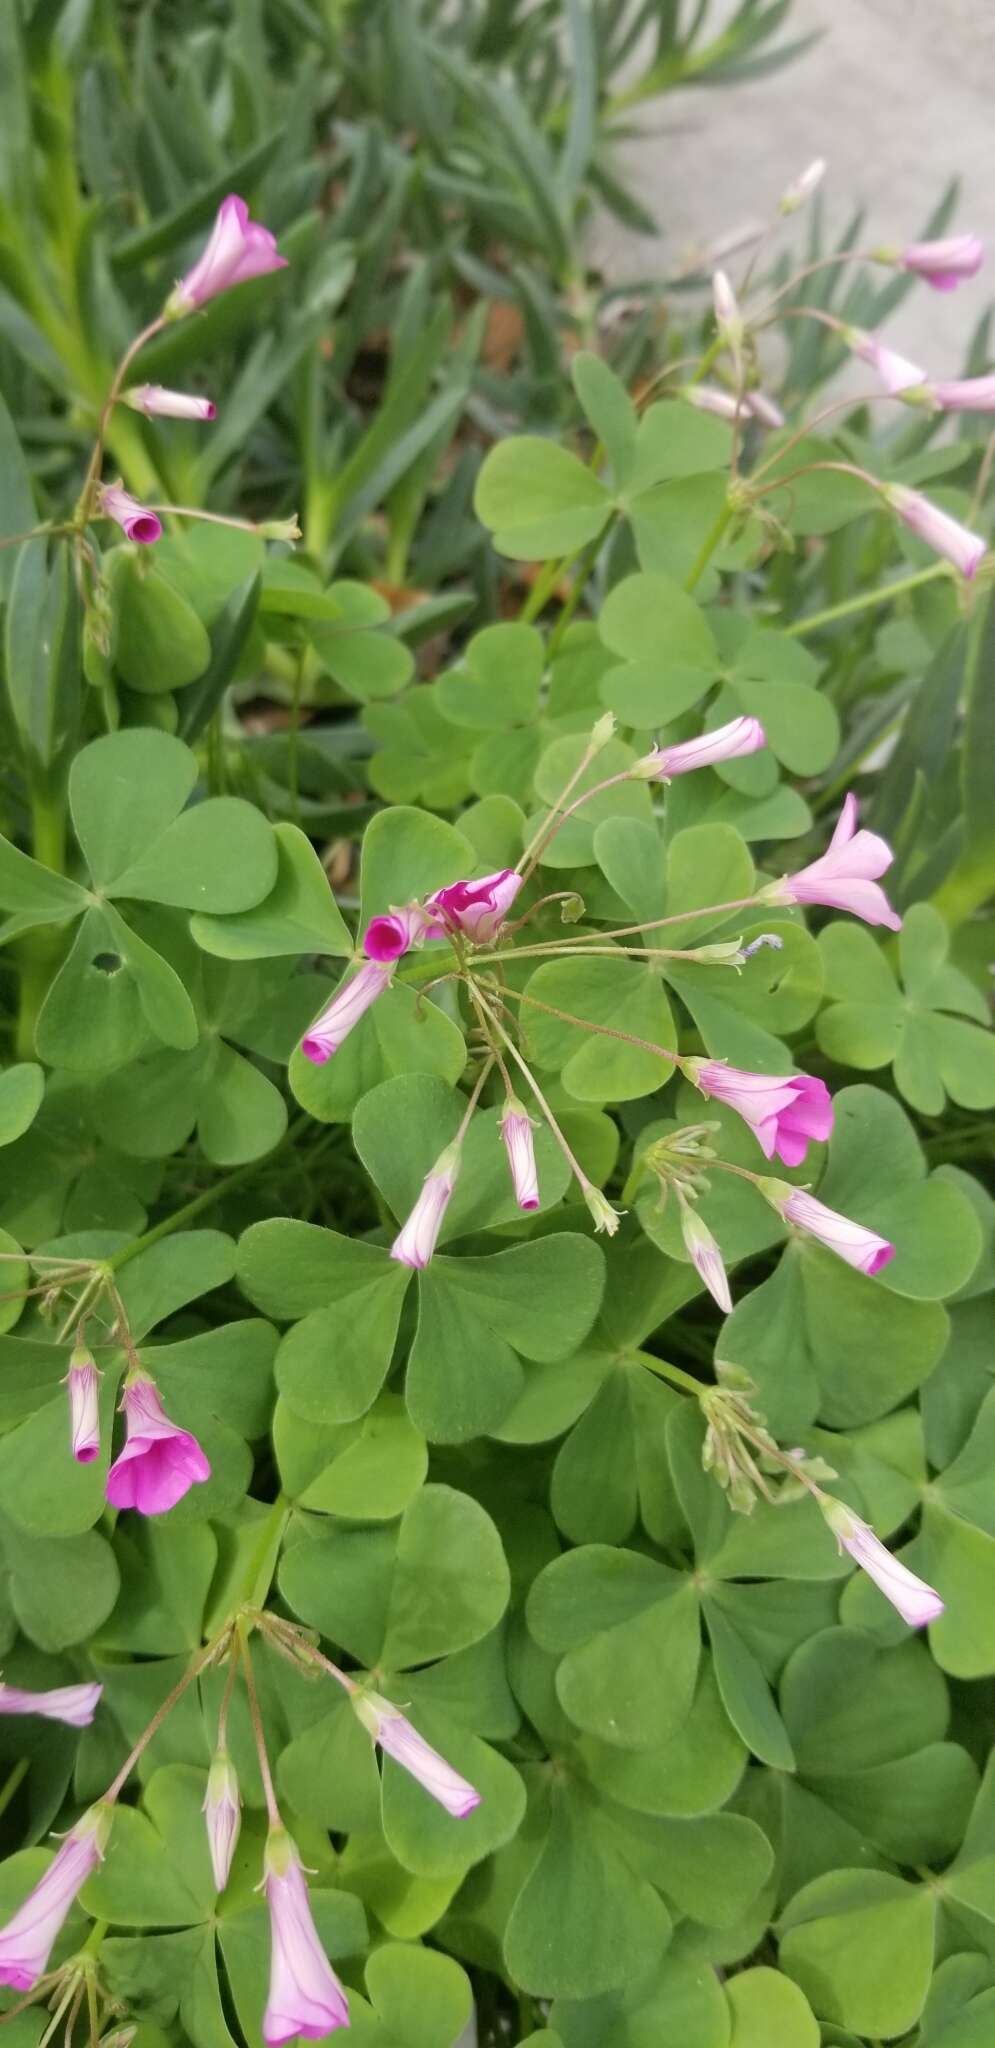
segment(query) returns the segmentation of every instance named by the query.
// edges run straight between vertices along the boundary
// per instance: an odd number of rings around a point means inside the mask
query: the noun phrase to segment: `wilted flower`
[[[984,244],[980,237],[970,232],[924,242],[911,244],[900,250],[875,252],[879,260],[894,262],[900,267],[920,277],[936,290],[950,291],[977,274],[984,260]]]
[[[111,1809],[100,1803],[88,1809],[64,1839],[45,1873],[15,1914],[0,1931],[0,1982],[20,1991],[30,1991],[44,1973],[53,1946],[77,1894],[102,1858],[111,1820]]]
[[[425,1268],[433,1256],[444,1216],[458,1177],[461,1160],[461,1147],[454,1142],[444,1150],[425,1179],[415,1204],[390,1249],[390,1257],[398,1262],[415,1269]]]
[[[895,1246],[877,1234],[833,1210],[805,1190],[792,1187],[787,1183],[766,1179],[758,1182],[761,1191],[787,1222],[816,1239],[857,1270],[873,1276],[894,1256]]]
[[[126,1419],[126,1443],[107,1474],[106,1497],[118,1509],[132,1508],[149,1515],[167,1512],[197,1483],[205,1482],[211,1475],[211,1466],[195,1437],[172,1422],[165,1413],[154,1381],[145,1373],[133,1372],[126,1379],[121,1403]]]
[[[919,1628],[935,1620],[944,1612],[944,1603],[937,1592],[896,1559],[869,1526],[838,1500],[822,1496],[819,1503],[826,1521],[837,1537],[840,1545],[872,1579],[910,1627]]]
[[[848,326],[840,326],[841,336],[854,353],[872,367],[880,377],[886,392],[893,395],[924,385],[927,380],[926,372],[861,329]]]
[[[583,1197],[594,1221],[596,1233],[613,1236],[617,1233],[621,1219],[620,1214],[600,1191],[589,1183],[582,1187]]]
[[[374,961],[368,961],[347,982],[342,985],[321,1012],[301,1041],[301,1051],[313,1064],[323,1065],[337,1050],[368,1009],[389,987],[393,971],[392,965],[384,966]]]
[[[739,1070],[720,1060],[689,1058],[681,1064],[684,1072],[705,1097],[719,1099],[735,1110],[751,1127],[767,1159],[777,1156],[790,1168],[802,1163],[810,1140],[823,1141],[829,1137],[833,1123],[832,1101],[825,1083],[812,1075],[768,1076]]]
[[[278,2048],[300,2036],[319,2040],[350,2023],[347,1997],[321,1945],[311,1913],[308,1891],[295,1845],[282,1827],[273,1827],[268,1835],[264,1857],[264,1884],[270,1916],[271,1956],[269,1988],[262,2029],[267,2048]]]
[[[422,1784],[428,1793],[456,1818],[464,1818],[480,1804],[480,1792],[456,1772],[421,1736],[402,1712],[375,1692],[357,1690],[352,1696],[352,1705],[359,1719],[382,1749]]]
[[[680,1201],[680,1217],[683,1240],[690,1259],[707,1289],[725,1314],[731,1313],[732,1303],[727,1274],[718,1242],[695,1208],[685,1200]]]
[[[236,195],[230,195],[221,202],[210,237],[198,262],[177,284],[166,305],[166,318],[177,318],[199,307],[221,292],[251,278],[286,266],[286,260],[278,254],[274,236],[264,227],[250,220],[246,203]]]
[[[400,909],[395,909],[372,919],[365,932],[363,941],[364,951],[370,959],[382,964],[395,960],[425,935],[428,920],[420,904],[413,904]]]
[[[121,527],[130,541],[144,545],[154,544],[161,537],[162,529],[159,518],[134,498],[119,483],[115,485],[100,485],[98,503],[99,513],[113,520]]]
[[[103,1690],[101,1683],[85,1682],[41,1692],[36,1692],[0,1683],[0,1715],[36,1715],[79,1728],[91,1725]]]
[[[760,721],[751,717],[742,716],[696,738],[667,747],[657,747],[636,762],[630,772],[633,778],[664,781],[672,777],[753,753],[766,745],[766,735]]]
[[[227,1884],[241,1825],[241,1808],[238,1778],[227,1752],[220,1748],[212,1760],[203,1804],[211,1863],[217,1890],[223,1892]]]
[[[936,552],[951,561],[968,581],[973,577],[987,550],[986,542],[919,492],[898,484],[880,486],[882,497],[896,512],[906,526]]]
[[[66,1382],[69,1404],[72,1455],[77,1462],[84,1464],[93,1462],[99,1454],[100,1443],[99,1394],[99,1375],[92,1355],[85,1345],[77,1344],[72,1351]]]
[[[212,421],[216,416],[216,405],[206,397],[174,391],[160,385],[145,384],[121,393],[121,401],[135,410],[141,411],[148,417],[165,417],[198,421]]]
[[[808,164],[801,174],[786,187],[779,202],[779,211],[785,215],[793,213],[812,196],[822,183],[827,169],[826,159],[817,158]]]
[[[902,922],[876,880],[891,866],[894,856],[885,839],[864,829],[857,830],[858,807],[856,798],[850,793],[846,798],[830,844],[823,855],[803,869],[776,882],[763,891],[764,900],[774,903],[813,904],[847,911],[869,923],[899,930]]]
[[[523,877],[514,870],[504,869],[490,874],[477,881],[459,880],[440,889],[426,899],[425,912],[434,913],[432,936],[440,937],[453,928],[474,943],[489,943],[496,934],[522,886]]]
[[[540,1203],[533,1135],[533,1123],[523,1105],[515,1098],[510,1098],[506,1104],[499,1127],[506,1150],[517,1204],[520,1209],[530,1211],[537,1209]]]

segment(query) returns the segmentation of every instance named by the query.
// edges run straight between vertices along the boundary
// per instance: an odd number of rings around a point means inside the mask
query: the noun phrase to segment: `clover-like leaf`
[[[844,922],[832,922],[820,936],[829,1002],[816,1025],[820,1044],[832,1059],[866,1070],[892,1064],[898,1089],[919,1113],[931,1116],[942,1114],[947,1097],[967,1109],[987,1109],[995,1102],[995,1039],[989,1027],[988,1005],[968,976],[948,962],[949,937],[944,920],[930,904],[918,903],[906,913],[899,944],[904,990],[875,938],[862,927]]]

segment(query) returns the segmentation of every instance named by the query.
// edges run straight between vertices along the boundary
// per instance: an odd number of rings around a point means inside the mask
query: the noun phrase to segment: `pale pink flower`
[[[99,1804],[89,1808],[64,1839],[45,1873],[21,1906],[0,1931],[0,1983],[23,1992],[31,1991],[45,1971],[52,1949],[77,1894],[101,1860],[112,1816],[109,1807]]]
[[[264,1884],[270,1916],[271,1940],[270,1980],[262,2030],[267,2048],[277,2048],[300,2037],[317,2041],[350,2023],[347,1997],[321,1945],[312,1916],[307,1887],[296,1847],[281,1826],[270,1829],[264,1856]]]
[[[286,260],[278,254],[274,235],[264,227],[250,220],[246,203],[236,195],[230,195],[222,201],[209,239],[198,261],[176,286],[166,305],[166,317],[179,317],[202,305],[221,292],[254,277],[286,266]]]
[[[513,1098],[507,1102],[499,1125],[501,1136],[505,1146],[517,1204],[520,1209],[527,1211],[537,1210],[540,1202],[534,1146],[532,1120],[520,1102]]]
[[[995,411],[995,375],[989,375],[959,380],[933,381],[928,385],[928,394],[933,403],[940,409],[947,411],[967,411],[988,412]]]
[[[928,381],[926,372],[861,329],[841,325],[841,335],[853,352],[872,367],[880,377],[886,392],[895,395],[924,385]]]
[[[143,1373],[134,1373],[126,1379],[121,1404],[126,1420],[126,1443],[107,1474],[106,1497],[110,1504],[119,1509],[133,1508],[147,1515],[163,1514],[179,1502],[194,1484],[205,1482],[211,1475],[211,1466],[195,1437],[168,1419],[154,1381]]]
[[[85,1682],[41,1692],[36,1692],[0,1683],[0,1715],[36,1715],[80,1729],[92,1723],[103,1689],[101,1683]]]
[[[211,1763],[203,1807],[209,1850],[216,1888],[219,1893],[225,1891],[241,1826],[241,1807],[238,1777],[226,1751],[218,1749]]]
[[[757,1183],[765,1197],[787,1222],[816,1239],[854,1268],[868,1275],[876,1275],[894,1256],[895,1248],[889,1241],[830,1208],[804,1189],[795,1188],[786,1183],[767,1179]]]
[[[371,1006],[389,987],[393,971],[393,964],[385,966],[369,960],[347,982],[342,985],[321,1012],[301,1041],[301,1051],[313,1064],[323,1065],[339,1048],[348,1035]]]
[[[365,932],[363,943],[366,956],[382,965],[395,960],[424,937],[429,922],[421,905],[413,904],[372,918]]]
[[[174,391],[160,385],[146,384],[129,389],[121,395],[122,401],[133,409],[144,413],[146,417],[164,417],[203,422],[213,421],[216,416],[216,406],[208,397]]]
[[[460,1147],[454,1143],[445,1149],[425,1179],[415,1204],[390,1248],[390,1258],[416,1270],[426,1267],[434,1254],[443,1219],[457,1180],[461,1161]]]
[[[729,421],[751,417],[764,426],[775,428],[784,425],[784,415],[774,400],[755,387],[739,396],[715,386],[701,385],[687,385],[680,394],[698,409]]]
[[[752,754],[767,745],[765,730],[756,718],[742,716],[696,738],[667,747],[658,747],[636,762],[630,772],[633,778],[664,781],[676,776],[731,759]]]
[[[432,936],[439,937],[453,929],[476,944],[489,943],[495,936],[512,905],[523,883],[523,877],[514,870],[502,869],[477,880],[459,880],[440,889],[426,899],[425,909],[430,915],[433,927]]]
[[[823,1080],[805,1074],[774,1077],[739,1070],[720,1060],[690,1058],[682,1063],[683,1071],[706,1098],[716,1098],[733,1108],[752,1129],[766,1158],[777,1156],[790,1168],[803,1162],[810,1140],[823,1141],[829,1137],[833,1123],[833,1103]]]
[[[940,239],[908,245],[899,253],[896,259],[900,267],[919,276],[935,289],[946,291],[954,289],[962,282],[975,276],[980,269],[984,259],[984,244],[980,237],[971,233],[963,233]]]
[[[680,1217],[683,1240],[691,1261],[707,1289],[724,1313],[729,1314],[732,1310],[732,1302],[727,1275],[720,1248],[713,1234],[696,1210],[686,1200],[680,1203]]]
[[[721,333],[728,338],[739,338],[742,333],[742,317],[738,302],[727,274],[719,268],[713,273],[712,282],[713,306],[717,325]]]
[[[910,530],[937,553],[952,562],[968,581],[974,576],[987,550],[986,542],[922,494],[908,487],[894,484],[881,486],[882,495]]]
[[[120,526],[131,542],[144,545],[154,544],[161,537],[162,529],[159,518],[128,493],[120,483],[116,485],[101,484],[99,494],[99,513],[111,519]]]
[[[745,402],[748,411],[758,423],[772,429],[781,428],[785,423],[785,417],[781,409],[775,401],[758,387],[754,387],[745,393]]]
[[[463,1778],[428,1744],[402,1712],[375,1692],[357,1691],[351,1699],[355,1712],[381,1749],[420,1782],[429,1794],[455,1818],[464,1818],[480,1804],[480,1795],[476,1788]]]
[[[828,167],[825,159],[817,158],[806,166],[800,175],[787,186],[781,197],[779,204],[779,211],[785,215],[793,213],[811,197],[821,185]]]
[[[100,1378],[92,1355],[84,1344],[73,1348],[66,1380],[70,1415],[71,1450],[75,1461],[82,1464],[93,1462],[99,1454],[100,1443],[99,1392]]]
[[[935,1620],[944,1612],[944,1603],[936,1591],[895,1558],[869,1526],[838,1500],[822,1496],[819,1502],[826,1521],[836,1535],[840,1545],[870,1577],[910,1627],[919,1628]]]
[[[856,798],[848,793],[828,848],[819,858],[801,870],[778,881],[762,893],[767,902],[820,905],[846,911],[871,924],[899,930],[902,922],[876,880],[891,866],[894,855],[886,840],[865,829],[857,830],[858,807]]]

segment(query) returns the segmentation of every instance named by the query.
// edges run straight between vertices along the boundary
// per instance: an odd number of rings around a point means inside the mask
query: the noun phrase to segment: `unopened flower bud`
[[[811,198],[822,183],[827,169],[826,159],[816,158],[805,168],[801,174],[786,187],[779,201],[779,210],[782,215],[790,215]]]
[[[238,1778],[227,1752],[220,1748],[212,1760],[203,1804],[210,1857],[217,1891],[222,1893],[227,1886],[231,1865],[241,1826],[241,1808]]]
[[[461,1146],[454,1142],[444,1150],[425,1179],[414,1206],[390,1248],[390,1257],[398,1262],[415,1269],[424,1269],[432,1259],[446,1210],[456,1184],[461,1164]]]
[[[592,729],[590,743],[592,748],[601,749],[609,742],[616,732],[616,720],[612,712],[607,712],[597,721]]]
[[[262,539],[293,543],[302,539],[302,531],[296,513],[284,519],[272,519],[257,524],[256,531]]]
[[[683,1199],[680,1206],[682,1236],[690,1259],[707,1289],[724,1313],[729,1315],[733,1309],[728,1280],[720,1248],[712,1233],[694,1207]]]

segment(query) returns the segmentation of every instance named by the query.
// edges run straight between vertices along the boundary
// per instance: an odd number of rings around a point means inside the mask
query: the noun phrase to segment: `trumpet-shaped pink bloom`
[[[147,1515],[161,1514],[172,1508],[194,1484],[204,1482],[211,1477],[211,1466],[195,1437],[168,1419],[153,1380],[142,1373],[126,1380],[121,1403],[126,1419],[126,1443],[109,1470],[105,1494],[110,1504],[120,1509],[133,1508]]]
[[[632,776],[640,779],[664,781],[678,775],[751,754],[767,745],[765,730],[756,718],[741,716],[697,738],[667,747],[657,747],[637,762],[631,771]]]
[[[974,277],[981,268],[984,258],[984,244],[980,237],[971,233],[963,233],[935,240],[907,245],[896,258],[900,267],[920,277],[936,290],[951,291],[965,280]]]
[[[418,1732],[400,1710],[376,1693],[361,1691],[353,1696],[352,1704],[357,1715],[381,1749],[420,1782],[427,1792],[455,1818],[465,1818],[480,1804],[480,1795],[474,1786],[460,1776]]]
[[[720,388],[706,385],[688,386],[681,393],[695,408],[729,421],[753,419],[765,426],[775,428],[784,425],[784,415],[775,401],[758,389],[752,389],[739,396]]]
[[[895,1246],[874,1232],[831,1209],[807,1191],[783,1182],[768,1180],[759,1183],[761,1190],[786,1221],[821,1243],[857,1270],[873,1276],[894,1257]]]
[[[897,484],[882,487],[882,494],[906,526],[937,553],[951,562],[968,581],[974,576],[987,550],[986,542],[919,492]]]
[[[885,391],[894,395],[925,385],[927,381],[926,372],[861,329],[842,327],[842,336],[854,353],[872,367],[881,379]]]
[[[210,237],[198,261],[176,286],[167,304],[167,317],[179,317],[199,307],[223,291],[254,277],[286,266],[286,259],[278,255],[274,235],[264,227],[250,220],[246,203],[236,195],[230,195],[221,202]]]
[[[720,1060],[688,1059],[682,1069],[706,1097],[718,1099],[733,1108],[751,1127],[766,1158],[778,1157],[790,1168],[803,1162],[809,1142],[828,1139],[833,1125],[833,1103],[824,1082],[807,1074],[773,1077],[739,1070]]]
[[[164,417],[203,422],[213,421],[216,416],[216,406],[208,397],[174,391],[160,385],[146,384],[122,393],[122,402],[150,417]]]
[[[935,1620],[944,1612],[944,1603],[936,1591],[900,1562],[875,1535],[873,1530],[840,1501],[824,1497],[820,1502],[825,1519],[836,1535],[840,1545],[870,1577],[910,1627],[919,1628]]]
[[[413,904],[375,917],[367,927],[363,941],[364,951],[370,959],[382,964],[396,960],[425,936],[428,920],[420,904]]]
[[[91,1354],[85,1346],[79,1345],[73,1349],[66,1379],[70,1416],[70,1436],[73,1459],[82,1464],[93,1462],[99,1454],[100,1443],[99,1392],[100,1377]]]
[[[219,1893],[225,1891],[241,1826],[241,1807],[238,1777],[225,1750],[219,1750],[213,1758],[209,1773],[203,1808],[210,1856],[216,1887]]]
[[[424,1181],[416,1202],[390,1249],[390,1257],[398,1262],[415,1269],[425,1268],[433,1256],[446,1210],[457,1180],[460,1166],[460,1147],[454,1143],[443,1152]]]
[[[368,961],[340,988],[321,1012],[301,1041],[301,1050],[308,1059],[318,1065],[324,1064],[337,1050],[365,1013],[390,985],[394,965],[383,965],[376,961]]]
[[[496,934],[522,886],[523,877],[514,870],[503,869],[475,881],[459,880],[440,889],[426,899],[425,909],[429,915],[433,936],[440,937],[453,929],[477,944],[490,942]]]
[[[990,375],[958,380],[932,381],[928,387],[929,397],[938,408],[947,411],[963,411],[990,412],[995,411],[995,375]]]
[[[110,1825],[111,1809],[98,1804],[87,1811],[62,1842],[46,1872],[24,1902],[0,1931],[0,1982],[22,1992],[31,1991],[46,1970],[51,1950],[78,1892],[100,1862]]]
[[[763,893],[770,902],[820,905],[846,911],[873,925],[883,925],[898,931],[902,923],[876,879],[892,865],[893,851],[883,838],[864,829],[857,830],[858,807],[856,798],[850,793],[846,798],[830,844],[823,855],[803,869],[780,880]]]
[[[264,1857],[264,1884],[270,1916],[271,1940],[270,1982],[262,2029],[267,2048],[277,2048],[299,2037],[317,2041],[350,2024],[347,1997],[321,1945],[312,1917],[307,1887],[296,1847],[281,1827],[270,1830]]]
[[[686,1201],[681,1201],[680,1217],[683,1240],[691,1261],[707,1289],[724,1313],[729,1314],[733,1309],[727,1274],[717,1240],[696,1210]]]
[[[159,518],[118,485],[102,484],[99,493],[99,513],[117,522],[131,542],[144,545],[154,544],[161,537],[162,529]]]
[[[538,1209],[540,1202],[535,1155],[532,1120],[519,1101],[512,1099],[507,1102],[499,1126],[502,1139],[505,1146],[517,1204],[520,1209],[530,1211]]]
[[[103,1689],[101,1683],[86,1682],[40,1692],[36,1692],[0,1683],[0,1715],[36,1715],[77,1728],[85,1727],[92,1723]]]

